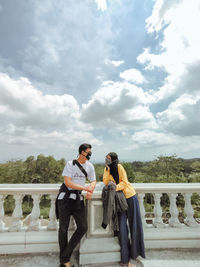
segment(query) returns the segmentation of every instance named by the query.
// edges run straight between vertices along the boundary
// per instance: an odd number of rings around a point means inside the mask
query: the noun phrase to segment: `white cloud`
[[[155,4],[153,8],[152,14],[147,20],[146,19],[148,32],[152,33],[155,31],[157,32],[161,30],[163,26],[167,23],[170,23],[170,19],[169,12],[173,12],[174,6],[178,4],[181,1],[179,0],[167,0],[169,1],[162,0],[158,0],[160,1],[156,1]]]
[[[30,125],[34,128],[39,128],[50,129],[54,127],[59,127],[63,125],[79,118],[80,114],[79,110],[79,106],[77,102],[73,96],[65,94],[61,96],[57,95],[45,95],[40,91],[33,87],[29,80],[26,78],[21,78],[17,80],[13,80],[6,74],[0,73],[0,97],[1,111],[0,115],[2,120],[6,121],[11,119],[18,125]]]
[[[34,87],[27,78],[21,78],[17,80],[13,80],[6,74],[0,73],[0,118],[1,122],[0,129],[0,141],[1,151],[5,157],[10,153],[9,145],[16,154],[14,157],[20,156],[24,158],[25,154],[36,153],[49,153],[51,152],[59,157],[63,156],[67,147],[68,153],[83,142],[90,142],[95,145],[99,146],[102,142],[92,135],[92,127],[87,126],[79,120],[80,114],[80,109],[78,104],[74,97],[70,95],[46,95]]]
[[[168,109],[162,112],[158,112],[156,116],[158,120],[158,125],[159,123],[160,127],[170,132],[177,134],[181,136],[192,136],[194,135],[199,136],[200,132],[200,96],[196,97],[191,95],[185,94],[178,98],[169,105]]]
[[[0,72],[5,72],[14,78],[25,77],[31,80],[32,84],[37,88],[44,92],[62,94],[66,93],[76,96],[77,101],[84,102],[94,93],[101,83],[96,77],[109,75],[104,70],[105,66],[104,59],[112,57],[113,43],[116,37],[116,33],[111,30],[112,25],[111,18],[111,14],[103,14],[97,10],[95,1],[69,0],[60,0],[57,4],[51,0],[37,1],[31,0],[19,6],[16,2],[7,1],[3,4],[5,11],[3,15],[0,19],[0,32],[1,36],[0,49]],[[10,32],[9,36],[6,32]],[[104,3],[101,3],[102,8]]]
[[[118,67],[123,64],[124,64],[124,61],[122,60],[110,60],[106,59],[105,62],[106,65],[113,65],[114,67]]]
[[[143,154],[143,159],[145,158],[145,154],[153,156],[164,155],[169,155],[176,154],[181,157],[185,157],[198,156],[200,147],[200,140],[198,136],[192,136],[184,137],[171,133],[158,131],[144,130],[143,131],[139,131],[133,134],[131,138],[132,138],[132,144],[127,147],[128,152],[134,149],[135,153]]]
[[[102,10],[103,12],[107,9],[107,5],[106,0],[95,0],[98,6],[98,9]]]
[[[176,143],[177,141],[176,137],[172,134],[168,134],[161,132],[156,132],[149,130],[144,130],[142,131],[136,132],[136,133],[132,135],[132,139],[136,144],[144,146],[155,146],[172,145]]]
[[[85,122],[91,123],[93,126],[97,126],[101,128],[109,127],[113,127],[115,129],[120,129],[124,127],[129,128],[138,129],[142,127],[146,127],[155,128],[156,124],[153,116],[149,109],[147,104],[152,100],[150,95],[146,93],[140,88],[132,84],[125,82],[124,83],[118,82],[111,82],[105,82],[101,88],[94,94],[88,103],[83,105],[81,118]]]
[[[136,83],[137,84],[141,84],[147,81],[145,79],[144,77],[140,71],[136,69],[132,68],[134,69],[130,69],[126,70],[125,71],[120,73],[120,77],[127,81]]]
[[[164,81],[163,85],[155,95],[159,101],[167,97],[178,94],[196,90],[196,86],[194,89],[191,82],[189,89],[187,84],[182,81],[189,80],[196,84],[200,78],[196,74],[200,72],[200,35],[198,34],[200,22],[200,2],[197,0],[190,1],[184,0],[182,1],[156,1],[152,15],[147,20],[147,28],[148,32],[153,33],[160,34],[162,29],[163,38],[161,42],[159,43],[161,48],[159,53],[151,53],[149,48],[144,49],[144,52],[137,58],[140,63],[145,64],[147,69],[152,69],[156,67],[160,68],[165,71],[168,75]]]

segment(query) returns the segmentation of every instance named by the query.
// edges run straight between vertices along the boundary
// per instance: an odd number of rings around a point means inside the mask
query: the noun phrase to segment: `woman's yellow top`
[[[116,186],[116,191],[118,191],[122,190],[126,198],[129,198],[135,195],[136,193],[135,189],[133,187],[129,181],[128,180],[127,175],[125,170],[121,164],[118,164],[119,182]],[[105,168],[104,170],[103,181],[106,186],[110,181],[116,183],[113,177],[110,173],[110,171]]]

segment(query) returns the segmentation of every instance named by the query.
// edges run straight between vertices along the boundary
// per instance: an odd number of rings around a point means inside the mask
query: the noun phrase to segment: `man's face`
[[[91,154],[91,150],[92,149],[88,148],[86,150],[81,152],[81,154],[85,156],[90,152]]]
[[[88,148],[80,153],[87,159],[88,160],[89,160],[92,154],[91,149],[92,148]]]

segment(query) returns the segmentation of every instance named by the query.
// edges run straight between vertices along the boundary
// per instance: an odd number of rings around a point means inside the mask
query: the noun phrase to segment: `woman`
[[[128,211],[119,214],[119,219],[120,233],[119,238],[121,249],[121,264],[126,266],[128,264],[129,267],[136,267],[136,260],[139,255],[145,258],[145,252],[143,234],[142,224],[139,205],[135,190],[132,186],[128,181],[126,172],[120,163],[119,165],[118,156],[115,152],[111,152],[106,156],[105,161],[106,167],[104,171],[103,181],[106,186],[110,181],[116,182],[116,191],[122,190],[126,198],[128,206]],[[128,238],[129,234],[127,223],[127,218],[128,220],[131,237],[131,243]]]

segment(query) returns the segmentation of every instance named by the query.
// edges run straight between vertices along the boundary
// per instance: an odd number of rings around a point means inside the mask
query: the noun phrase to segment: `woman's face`
[[[110,155],[107,155],[105,159],[105,162],[106,166],[109,166],[112,162]]]
[[[112,161],[111,157],[109,156],[111,155],[107,155],[106,158]]]

